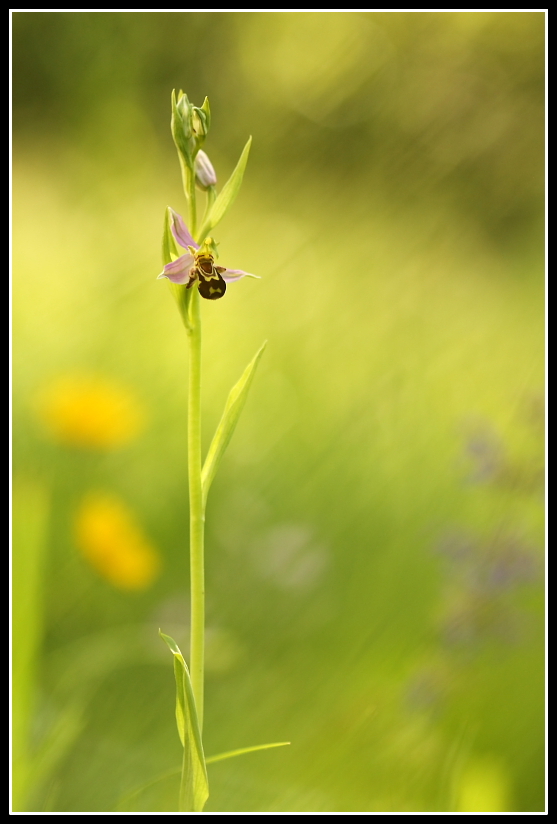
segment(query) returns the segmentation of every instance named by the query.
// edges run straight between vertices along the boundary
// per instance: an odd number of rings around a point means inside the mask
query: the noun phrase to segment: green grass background
[[[265,338],[269,341],[239,426],[211,491],[207,517],[208,666],[205,740],[207,753],[288,739],[292,746],[211,765],[208,812],[540,811],[544,809],[542,432],[543,352],[544,13],[514,12],[284,12],[13,13],[14,638],[14,809],[32,811],[175,811],[178,779],[170,776],[126,802],[126,793],[181,763],[175,723],[172,662],[156,631],[185,635],[188,609],[186,428],[187,341],[171,296],[158,275],[164,208],[186,212],[169,126],[171,89],[183,88],[198,106],[208,94],[214,120],[206,147],[223,185],[250,133],[254,142],[242,192],[216,233],[223,265],[262,275],[231,286],[224,300],[203,305],[204,437],[208,445],[230,387]],[[149,425],[140,439],[107,454],[69,448],[49,440],[36,415],[35,397],[49,382],[66,373],[98,373],[131,389],[147,410]],[[164,573],[140,595],[117,591],[87,566],[74,547],[70,522],[81,495],[98,486],[122,496],[163,558]]]

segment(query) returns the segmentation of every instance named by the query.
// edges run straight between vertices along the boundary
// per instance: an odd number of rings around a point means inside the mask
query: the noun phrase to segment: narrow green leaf
[[[176,767],[172,770],[169,770],[148,780],[121,796],[117,802],[112,812],[121,812],[132,801],[139,795],[159,783],[182,773],[182,767]],[[244,753],[255,752],[258,750],[269,750],[275,747],[286,747],[292,742],[288,741],[278,741],[273,744],[258,744],[254,747],[243,747],[239,750],[229,750],[226,752],[222,752],[217,755],[211,755],[205,759],[205,764],[213,764],[217,761],[224,761],[225,758],[233,758],[237,755],[244,755]]]
[[[279,747],[290,745],[291,742],[276,742],[261,745],[257,745],[225,752],[206,758],[206,764],[213,763],[230,758],[256,751]]]
[[[181,256],[171,230],[172,221],[171,212],[171,208],[167,207],[165,214],[162,243],[162,250],[163,264],[165,265]],[[192,290],[181,284],[175,284],[167,279],[167,283],[172,294],[178,306],[182,319],[187,331],[191,331],[191,325],[189,319],[189,306]]]
[[[12,689],[13,705],[12,730],[13,752],[13,797],[14,811],[24,811],[27,792],[34,787],[31,776],[32,764],[31,730],[36,699],[40,684],[38,670],[44,622],[43,609],[43,576],[47,545],[50,508],[49,494],[47,489],[32,481],[15,478],[13,486],[13,535],[12,624],[13,630]]]
[[[166,207],[165,216],[163,229],[162,250],[163,264],[166,265],[179,257],[179,253],[176,242],[171,230],[172,222],[171,207]]]
[[[118,800],[113,808],[112,812],[124,812],[126,807],[129,807],[135,799],[147,790],[161,782],[177,776],[182,772],[182,766],[165,772],[145,782],[122,795]]]
[[[207,771],[197,713],[188,667],[176,643],[171,637],[166,635],[159,630],[159,634],[174,656],[174,670],[175,674],[177,699],[176,704],[176,717],[179,735],[184,748],[180,794],[180,812],[201,812],[209,795]]]
[[[187,710],[186,703],[184,677],[184,672],[176,654],[173,660],[176,685],[176,708],[175,713],[178,732],[182,746],[186,747],[186,738],[187,734],[186,723]]]
[[[123,811],[124,808],[139,795],[158,783],[180,774],[182,768],[180,767],[167,771],[147,781],[124,794],[117,803],[113,811]],[[213,763],[240,755],[256,751],[290,745],[291,742],[277,742],[266,744],[253,746],[229,751],[205,758],[205,764]]]
[[[251,135],[244,148],[237,164],[230,177],[218,195],[207,216],[199,234],[199,241],[203,242],[215,226],[219,223],[233,203],[239,191],[243,178],[248,158],[252,140]]]
[[[203,506],[205,506],[209,489],[224,453],[234,431],[244,404],[260,358],[266,346],[267,341],[265,341],[247,367],[239,380],[230,392],[220,421],[213,437],[202,471],[202,484]]]

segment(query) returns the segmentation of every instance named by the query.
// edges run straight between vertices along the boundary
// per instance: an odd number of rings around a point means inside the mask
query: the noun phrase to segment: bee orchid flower
[[[214,258],[214,242],[208,237],[201,247],[193,238],[180,215],[171,209],[172,216],[171,231],[176,242],[188,252],[166,265],[158,278],[168,278],[172,283],[184,285],[190,289],[197,280],[200,294],[205,299],[213,300],[221,298],[226,293],[226,284],[236,281],[246,276],[251,277],[259,277],[242,270],[235,270],[215,265]]]

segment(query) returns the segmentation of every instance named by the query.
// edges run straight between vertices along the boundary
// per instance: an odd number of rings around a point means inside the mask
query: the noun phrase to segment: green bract
[[[232,205],[239,191],[247,163],[251,146],[252,138],[250,137],[245,146],[234,170],[210,209],[203,223],[200,235],[203,240],[220,221],[228,211]]]
[[[176,686],[176,718],[179,736],[184,750],[183,756],[182,779],[180,791],[180,812],[198,812],[202,811],[209,794],[206,766],[201,737],[201,732],[188,668],[179,648],[172,638],[159,631],[160,635],[174,656],[174,666]]]

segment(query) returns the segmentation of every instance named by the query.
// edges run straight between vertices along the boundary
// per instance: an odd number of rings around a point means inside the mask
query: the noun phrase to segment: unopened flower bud
[[[198,147],[202,143],[209,130],[211,122],[211,116],[209,102],[208,98],[206,97],[201,107],[193,107],[192,114],[193,127],[198,143]]]
[[[201,190],[205,191],[212,186],[215,186],[217,182],[217,178],[212,164],[208,156],[203,150],[199,150],[195,158],[195,167],[196,183]]]
[[[171,128],[173,138],[177,148],[190,168],[196,144],[193,126],[193,108],[188,99],[187,95],[180,91],[177,98],[174,90],[172,93],[172,105]]]

